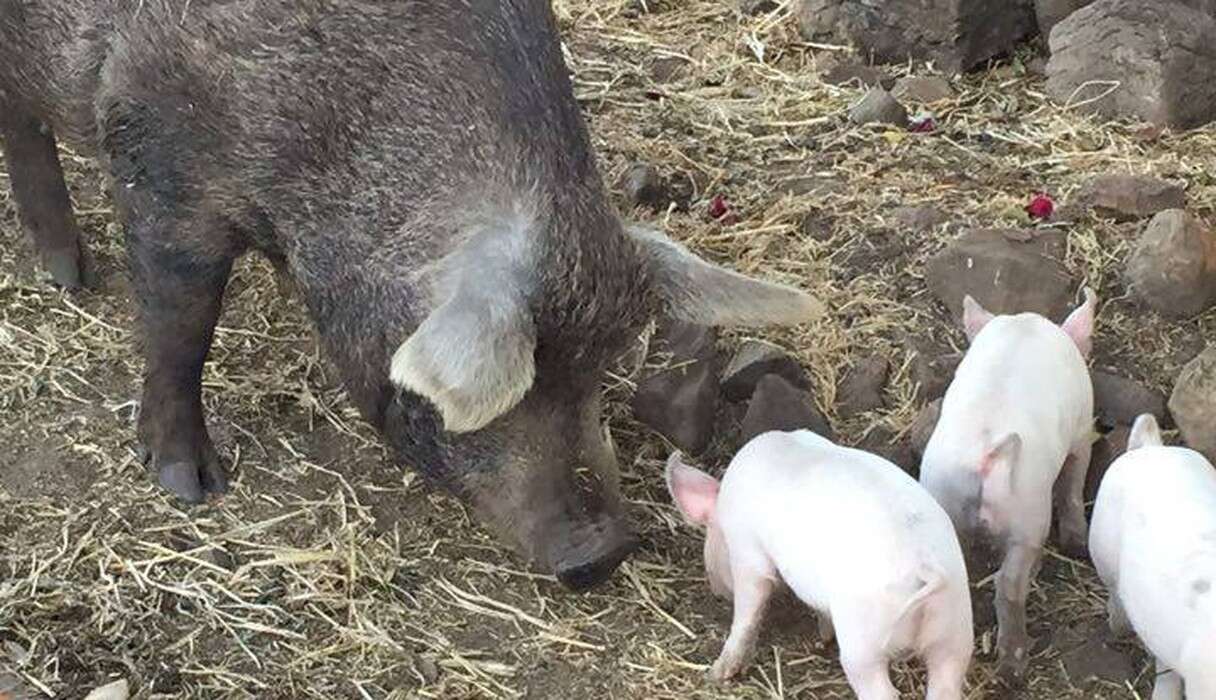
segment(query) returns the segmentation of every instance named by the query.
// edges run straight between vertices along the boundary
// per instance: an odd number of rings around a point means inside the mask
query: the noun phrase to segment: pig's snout
[[[603,520],[578,528],[567,538],[562,538],[565,544],[554,558],[555,575],[562,584],[575,591],[587,590],[607,580],[624,559],[628,557],[638,546],[638,539],[618,518]]]

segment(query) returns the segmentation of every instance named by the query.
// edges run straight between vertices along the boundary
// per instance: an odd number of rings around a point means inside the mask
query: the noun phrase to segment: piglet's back
[[[1185,448],[1166,446],[1148,446],[1130,451],[1118,459],[1105,477],[1101,488],[1121,497],[1125,511],[1125,522],[1135,525],[1125,534],[1149,540],[1158,555],[1191,566],[1204,566],[1216,575],[1216,469],[1197,452]]]
[[[719,512],[722,518],[748,518],[776,561],[813,556],[827,566],[836,565],[876,581],[891,579],[893,569],[917,569],[926,559],[948,573],[962,566],[961,553],[947,514],[918,483],[899,468],[874,454],[837,445],[809,431],[767,433],[753,439],[737,454],[723,480]]]

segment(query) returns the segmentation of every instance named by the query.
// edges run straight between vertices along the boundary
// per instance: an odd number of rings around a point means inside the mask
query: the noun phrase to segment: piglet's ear
[[[695,525],[703,527],[707,526],[714,516],[720,483],[707,473],[686,464],[678,451],[669,456],[666,467],[666,480],[669,491],[678,509],[687,521]]]
[[[993,319],[994,315],[985,309],[970,295],[965,295],[963,302],[963,326],[969,342],[973,341],[980,331]]]
[[[1001,484],[1012,493],[1015,477],[1016,464],[1019,458],[1022,446],[1022,439],[1018,433],[1008,433],[989,448],[981,459],[979,467],[979,473],[985,484]]]
[[[1163,442],[1158,424],[1154,416],[1148,413],[1138,416],[1134,423],[1128,439],[1127,452],[1146,446],[1162,446]]]
[[[1071,337],[1083,356],[1088,358],[1092,350],[1092,338],[1095,322],[1097,299],[1096,293],[1091,288],[1085,288],[1084,293],[1087,301],[1071,313],[1061,326],[1064,331]]]

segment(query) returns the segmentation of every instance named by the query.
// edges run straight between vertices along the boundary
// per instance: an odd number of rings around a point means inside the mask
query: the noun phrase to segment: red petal
[[[1054,212],[1054,201],[1046,194],[1039,193],[1034,195],[1030,203],[1025,209],[1029,216],[1036,219],[1047,219],[1051,217]]]

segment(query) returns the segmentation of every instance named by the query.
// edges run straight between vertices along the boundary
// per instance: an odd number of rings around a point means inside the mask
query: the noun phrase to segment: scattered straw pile
[[[73,192],[103,279],[102,290],[74,298],[52,291],[35,275],[6,187],[0,185],[0,512],[0,688],[17,676],[26,689],[72,699],[115,677],[129,678],[137,698],[849,698],[832,650],[818,647],[809,615],[787,601],[776,607],[747,677],[725,688],[703,680],[725,634],[730,606],[712,599],[701,577],[698,538],[678,523],[658,476],[668,447],[631,421],[624,404],[635,376],[623,367],[609,387],[613,433],[623,456],[624,486],[647,545],[607,587],[580,598],[563,592],[552,579],[529,574],[475,525],[460,504],[417,487],[409,473],[395,469],[351,408],[318,351],[299,303],[278,298],[268,266],[251,259],[238,267],[206,376],[206,404],[213,436],[238,475],[233,492],[220,503],[183,511],[161,493],[134,457],[132,419],[140,372],[118,230],[93,165],[68,158]],[[833,315],[822,324],[767,336],[796,352],[813,372],[819,399],[830,415],[836,379],[862,353],[878,350],[895,366],[887,410],[836,425],[852,443],[876,426],[904,432],[916,410],[908,369],[914,347],[945,348],[963,339],[924,291],[922,265],[950,234],[895,232],[888,218],[894,205],[929,202],[963,224],[1026,225],[1022,208],[1032,190],[1047,189],[1062,200],[1088,176],[1114,170],[1186,178],[1192,210],[1209,217],[1216,199],[1216,129],[1143,141],[1131,125],[1095,123],[1048,102],[1027,69],[1031,51],[961,81],[957,98],[938,110],[939,133],[923,137],[845,126],[841,114],[860,92],[821,84],[817,65],[839,49],[802,45],[785,8],[740,22],[725,0],[557,0],[577,89],[592,125],[605,176],[611,181],[633,160],[648,161],[692,192],[690,210],[647,215],[700,252],[741,269],[805,285],[832,303]],[[1119,268],[1138,226],[1090,220],[1069,229],[1069,263],[1077,279],[1097,286],[1103,298],[1097,360],[1167,390],[1178,369],[1216,330],[1216,314],[1174,325],[1137,311],[1125,298]],[[1101,621],[1103,594],[1087,564],[1049,556],[1031,602],[1032,632],[1040,641],[1026,698],[1145,697],[1151,673],[1137,651],[1135,688],[1101,684],[1072,687],[1049,640],[1057,630]],[[990,657],[982,655],[971,676],[971,697],[1010,697],[992,684]],[[727,227],[705,219],[705,200],[723,193],[740,219]],[[655,83],[656,59],[683,58],[673,82]],[[919,669],[899,667],[900,688],[921,691]],[[812,193],[784,194],[792,179],[819,178]],[[720,445],[704,461],[719,469],[727,456]],[[799,228],[812,207],[811,236]]]

